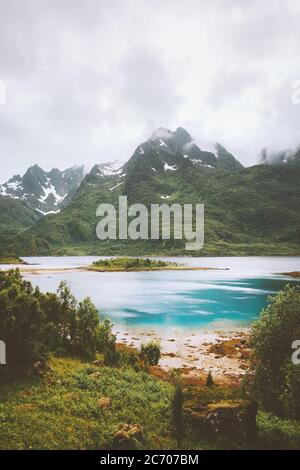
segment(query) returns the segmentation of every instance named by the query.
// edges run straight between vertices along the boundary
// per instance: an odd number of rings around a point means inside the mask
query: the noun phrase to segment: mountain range
[[[84,176],[83,167],[75,167],[69,168],[63,171],[53,168],[50,172],[46,172],[36,164],[29,168],[23,176],[16,175],[4,184],[0,186],[0,196],[24,202],[27,207],[42,215],[47,215],[51,213],[58,213],[63,207],[67,205],[75,193]]]
[[[3,196],[0,200],[1,215],[5,204],[19,203],[25,208],[18,228],[14,223],[14,237],[7,237],[7,222],[5,235],[0,223],[0,235],[4,252],[20,255],[115,254],[171,254],[176,255],[185,254],[183,240],[111,240],[101,241],[96,238],[96,209],[100,203],[109,202],[117,207],[119,195],[127,195],[129,204],[142,203],[148,206],[155,203],[203,203],[205,207],[205,248],[196,254],[188,251],[188,255],[299,254],[300,226],[300,188],[299,184],[300,167],[293,159],[276,165],[262,164],[246,168],[220,144],[216,144],[215,153],[201,149],[185,129],[179,128],[173,132],[160,127],[147,140],[138,146],[131,157],[124,165],[119,167],[111,163],[96,164],[84,177],[82,168],[63,171],[56,180],[54,176],[59,170],[53,170],[43,178],[37,166],[29,169],[30,174],[38,175],[37,192],[29,191],[23,178],[16,177],[1,187]],[[9,191],[16,191],[12,197],[8,197]]]

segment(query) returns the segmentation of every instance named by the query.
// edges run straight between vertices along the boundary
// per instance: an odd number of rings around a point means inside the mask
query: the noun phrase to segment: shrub
[[[147,344],[142,344],[141,347],[140,357],[142,361],[144,361],[145,364],[149,366],[157,365],[160,359],[161,355],[161,351],[160,344],[156,341],[152,341]]]
[[[7,273],[0,272],[0,325],[1,339],[6,343],[7,359],[7,365],[9,369],[13,368],[17,371],[21,371],[25,369],[36,361],[45,361],[47,357],[48,349],[44,341],[46,330],[46,317],[45,312],[40,304],[38,291],[33,289],[30,283],[22,280],[19,271],[11,271]]]
[[[300,287],[287,286],[284,290],[280,291],[271,301],[269,305],[262,311],[260,319],[253,326],[250,344],[253,349],[252,374],[250,375],[253,392],[262,403],[266,410],[274,412],[279,415],[285,414],[292,417],[300,418],[300,411],[297,397],[300,393],[299,366],[293,366],[291,360],[293,340],[300,338]]]
[[[120,355],[116,348],[116,336],[112,332],[112,326],[111,322],[106,318],[100,325],[99,329],[98,342],[98,348],[99,352],[103,353],[104,359],[104,364],[107,366],[113,366],[118,364],[120,357]]]
[[[101,322],[96,308],[88,297],[78,304],[66,283],[62,282],[56,294],[52,293],[41,293],[38,288],[33,288],[30,282],[23,280],[18,270],[12,270],[7,273],[0,271],[0,326],[1,338],[6,344],[8,370],[13,374],[22,373],[30,369],[34,362],[45,362],[50,353],[66,353],[80,356],[87,359],[94,359],[97,350],[101,350],[107,363],[113,363],[116,359],[115,338],[111,331],[111,326],[108,321]]]
[[[300,366],[298,365],[289,364],[286,368],[286,384],[287,386],[284,392],[280,398],[284,409],[285,415],[292,417],[290,418],[300,419]]]
[[[85,299],[79,303],[76,313],[76,317],[74,340],[74,349],[76,353],[88,359],[92,359],[95,358],[96,352],[101,346],[101,340],[105,341],[105,335],[101,335],[101,331],[102,325],[99,321],[99,316],[98,311],[89,297]]]
[[[270,413],[260,411],[257,416],[258,436],[258,446],[267,449],[291,449],[298,450],[300,447],[300,426],[299,421],[283,419],[276,416]]]

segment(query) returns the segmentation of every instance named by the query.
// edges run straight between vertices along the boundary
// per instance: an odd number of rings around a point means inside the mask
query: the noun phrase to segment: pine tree
[[[214,385],[214,383],[213,378],[211,372],[212,371],[209,371],[206,382],[206,386],[209,387],[215,386]]]

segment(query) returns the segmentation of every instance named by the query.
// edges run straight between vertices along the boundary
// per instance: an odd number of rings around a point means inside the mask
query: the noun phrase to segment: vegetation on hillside
[[[9,256],[11,257],[4,257],[0,256],[0,264],[8,264],[12,265],[17,264],[26,264],[21,258],[17,257]]]
[[[20,201],[0,196],[0,256],[5,258],[8,254],[13,255],[13,251],[7,249],[7,245],[11,244],[13,239],[29,227],[34,225],[39,218],[39,215]]]
[[[109,190],[118,184],[119,176],[111,176],[84,180],[73,200],[60,214],[50,215],[37,222],[34,227],[4,244],[7,251],[21,256],[34,254],[43,255],[91,254],[132,255],[177,255],[182,254],[207,256],[226,255],[284,255],[299,254],[300,221],[299,210],[299,187],[300,167],[260,165],[233,172],[222,170],[209,171],[200,167],[184,168],[168,172],[155,172],[139,163],[130,168],[123,184],[112,191]],[[111,203],[117,208],[119,195],[127,195],[129,204],[142,203],[148,207],[152,204],[165,202],[160,196],[168,194],[167,203],[192,204],[203,203],[205,207],[205,246],[200,252],[185,251],[185,240],[96,240],[96,226],[99,221],[95,214],[96,209],[100,203]]]

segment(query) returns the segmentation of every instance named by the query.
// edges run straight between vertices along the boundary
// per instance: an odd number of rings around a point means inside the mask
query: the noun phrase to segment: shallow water
[[[219,258],[167,258],[174,261],[183,262],[193,266],[202,266],[229,269],[212,271],[173,271],[104,273],[82,272],[70,272],[54,274],[26,275],[27,279],[45,291],[55,291],[61,280],[67,280],[73,292],[79,300],[89,295],[102,315],[109,316],[115,325],[134,326],[206,328],[246,327],[255,320],[266,303],[269,295],[273,295],[287,283],[299,282],[291,278],[276,274],[300,269],[300,257],[223,257]],[[75,267],[87,265],[100,257],[71,257],[47,258],[26,258],[27,262],[38,264],[40,268],[67,267]]]

